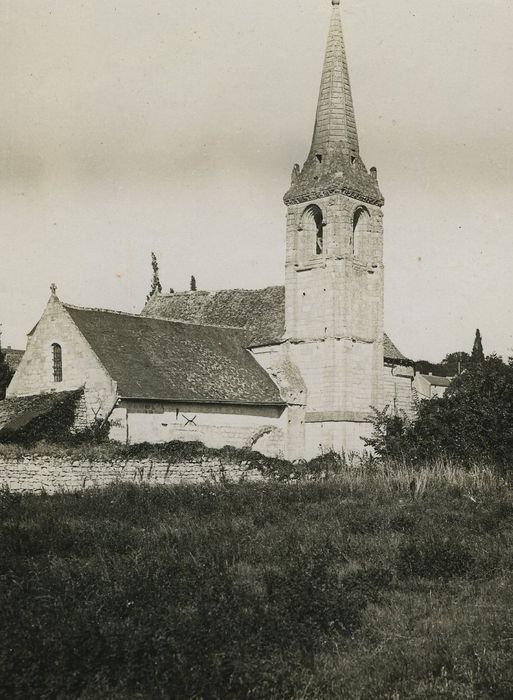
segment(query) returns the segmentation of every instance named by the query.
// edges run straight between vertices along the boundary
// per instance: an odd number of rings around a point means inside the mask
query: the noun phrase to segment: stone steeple
[[[297,165],[293,169],[291,187],[285,196],[285,204],[299,203],[337,193],[341,193],[378,206],[384,203],[377,181],[377,174],[374,168],[369,174],[359,154],[358,137],[352,97],[339,6],[341,0],[332,0],[333,9],[323,69],[313,137],[310,152],[302,170]]]

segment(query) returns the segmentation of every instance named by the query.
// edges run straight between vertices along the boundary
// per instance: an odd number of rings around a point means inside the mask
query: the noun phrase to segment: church
[[[361,452],[372,429],[372,408],[411,411],[414,364],[402,355],[384,331],[383,200],[375,167],[368,170],[361,158],[338,0],[334,0],[311,146],[304,165],[293,167],[290,186],[284,197],[287,214],[284,286],[253,290],[200,291],[153,295],[138,315],[100,309],[80,308],[60,301],[55,286],[41,319],[28,336],[27,349],[6,394],[8,402],[34,397],[83,389],[82,421],[109,420],[111,438],[127,443],[198,440],[212,447],[231,445],[293,460],[308,459],[328,451]]]

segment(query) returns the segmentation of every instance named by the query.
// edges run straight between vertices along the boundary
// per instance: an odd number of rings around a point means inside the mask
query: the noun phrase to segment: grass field
[[[277,483],[161,488],[114,486],[105,490],[50,496],[18,496],[3,492],[0,498],[0,695],[5,698],[388,698],[513,698],[513,496],[510,487],[485,469],[468,473],[442,466],[414,474],[404,469],[357,470],[323,482]]]

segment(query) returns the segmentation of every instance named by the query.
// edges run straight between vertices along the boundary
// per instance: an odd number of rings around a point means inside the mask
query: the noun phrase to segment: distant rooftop
[[[420,374],[420,376],[433,386],[446,387],[450,386],[452,380],[453,379],[449,377],[437,376],[430,374]]]

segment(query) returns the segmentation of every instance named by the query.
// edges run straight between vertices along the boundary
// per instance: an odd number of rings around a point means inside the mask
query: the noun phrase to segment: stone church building
[[[87,419],[110,419],[112,438],[126,442],[184,440],[199,440],[214,448],[229,444],[291,459],[308,458],[330,450],[362,451],[362,438],[371,435],[371,407],[411,410],[413,367],[384,333],[383,200],[375,168],[368,170],[361,159],[338,1],[334,0],[311,148],[302,169],[296,164],[284,200],[287,210],[285,286],[254,290],[202,291],[154,295],[139,315],[73,306],[60,302],[54,290],[42,318],[29,335],[26,353],[7,392],[10,398],[83,388]]]

